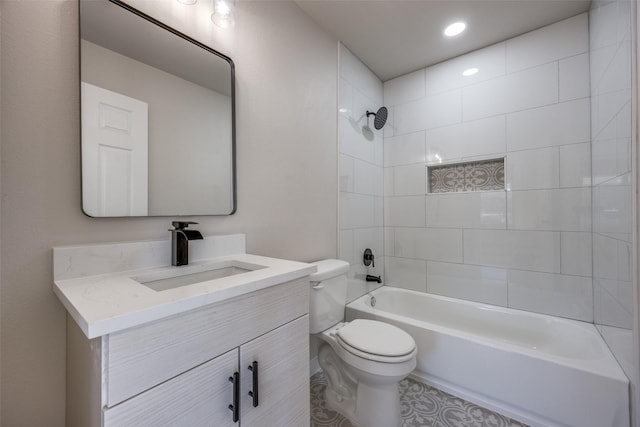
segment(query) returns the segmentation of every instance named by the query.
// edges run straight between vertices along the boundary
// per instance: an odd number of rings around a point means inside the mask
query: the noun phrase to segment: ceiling
[[[589,10],[591,0],[296,0],[300,7],[328,32],[336,37],[383,81],[417,70],[547,25]],[[467,30],[456,38],[446,38],[441,34],[445,26],[459,20],[466,22]]]

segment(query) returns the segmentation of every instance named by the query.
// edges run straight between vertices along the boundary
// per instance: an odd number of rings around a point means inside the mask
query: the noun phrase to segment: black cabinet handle
[[[239,412],[240,408],[239,403],[240,396],[239,381],[239,373],[235,372],[232,377],[229,377],[229,381],[233,383],[233,404],[231,404],[227,407],[233,412],[233,421],[238,423],[239,419]]]
[[[249,391],[247,394],[253,398],[253,407],[257,407],[259,404],[258,380],[258,362],[254,361],[248,368],[252,373],[252,386],[253,390]]]

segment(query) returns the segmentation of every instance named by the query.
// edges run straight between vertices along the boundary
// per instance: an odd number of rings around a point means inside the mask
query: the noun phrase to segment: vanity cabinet
[[[68,322],[68,359],[67,422],[68,426],[176,426],[300,426],[309,424],[308,278],[303,278],[250,293],[153,322],[88,340],[72,321]],[[254,362],[257,363],[257,390],[254,390]],[[234,403],[234,393],[237,389],[238,397]],[[238,421],[233,419],[236,408]],[[236,385],[232,380],[237,373]],[[258,398],[254,407],[255,392]]]

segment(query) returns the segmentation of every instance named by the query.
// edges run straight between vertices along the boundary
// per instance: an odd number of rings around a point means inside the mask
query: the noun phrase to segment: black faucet
[[[202,234],[196,230],[186,230],[187,227],[192,224],[197,224],[197,222],[189,221],[172,221],[172,225],[175,229],[170,229],[172,238],[171,240],[172,248],[172,265],[177,266],[188,264],[189,257],[188,253],[189,245],[188,240],[194,240],[203,239]]]
[[[366,274],[366,282],[373,282],[382,283],[381,276],[375,276]]]

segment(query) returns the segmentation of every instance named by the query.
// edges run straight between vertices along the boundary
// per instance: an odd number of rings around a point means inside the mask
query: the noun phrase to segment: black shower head
[[[378,130],[382,129],[386,122],[388,114],[388,111],[386,107],[382,106],[378,111],[374,113],[374,112],[367,111],[366,114],[368,118],[371,114],[375,116],[374,121],[374,127]]]

